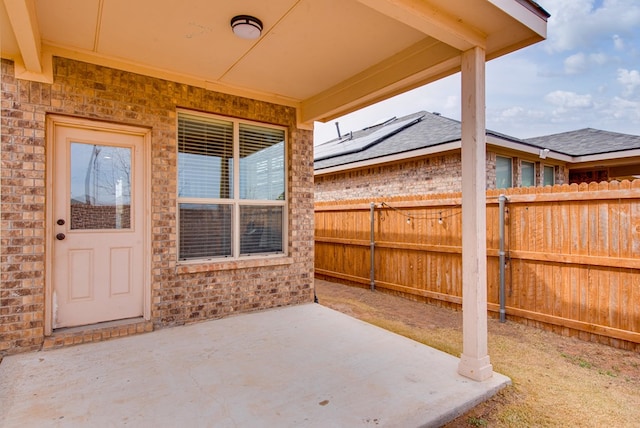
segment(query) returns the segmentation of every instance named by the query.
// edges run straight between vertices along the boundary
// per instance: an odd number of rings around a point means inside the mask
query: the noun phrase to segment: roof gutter
[[[538,156],[540,156],[541,152],[544,148],[523,143],[520,143],[496,137],[488,134],[486,139],[487,143],[498,147],[505,148]],[[550,150],[546,154],[545,158],[570,163],[574,162],[573,157],[571,156]]]
[[[615,152],[611,152],[593,155],[578,156],[572,157],[572,163],[585,163],[600,162],[623,158],[640,157],[640,149],[634,149],[632,150],[621,151]],[[624,153],[624,156],[621,156],[621,153]]]

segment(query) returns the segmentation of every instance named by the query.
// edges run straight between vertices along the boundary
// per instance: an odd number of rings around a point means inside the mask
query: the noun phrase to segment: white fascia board
[[[538,13],[536,13],[517,1],[511,0],[487,0],[492,4],[510,16],[536,33],[543,38],[546,38],[547,34],[547,19],[542,16]]]
[[[487,143],[495,146],[526,153],[534,155],[539,157],[541,148],[536,147],[500,138],[492,135],[487,135]],[[572,163],[574,158],[571,156],[559,153],[553,151],[549,151],[546,157],[548,159],[553,159],[559,161]]]
[[[577,156],[572,158],[572,163],[576,164],[583,163],[588,163],[608,161],[612,160],[629,158],[636,157],[640,157],[640,149],[633,149],[635,150],[630,150],[613,152],[593,155]]]

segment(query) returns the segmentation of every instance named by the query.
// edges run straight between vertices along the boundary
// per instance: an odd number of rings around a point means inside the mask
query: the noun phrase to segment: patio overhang
[[[331,0],[275,0],[267,2],[246,1],[240,2],[192,0],[180,3],[152,0],[127,1],[123,0],[3,0],[0,15],[2,57],[13,59],[21,78],[51,82],[52,78],[51,56],[61,56],[247,97],[297,107],[300,125],[310,128],[314,121],[327,121],[379,101],[460,71],[462,53],[474,47],[482,47],[488,61],[544,39],[548,14],[531,0],[476,0],[471,4],[466,0]],[[264,23],[263,35],[255,40],[240,39],[231,32],[230,19],[238,14],[252,14]]]
[[[1,57],[13,59],[18,79],[53,82],[52,56],[60,56],[240,96],[296,107],[299,128],[312,129],[314,121],[327,121],[398,94],[458,72],[462,73],[463,253],[463,295],[464,347],[459,372],[475,380],[484,380],[492,375],[487,349],[486,316],[485,127],[485,62],[545,39],[547,13],[532,0],[275,0],[264,1],[186,0],[179,3],[163,0],[0,0]],[[252,41],[234,36],[229,23],[235,15],[254,15],[264,24],[261,36]]]

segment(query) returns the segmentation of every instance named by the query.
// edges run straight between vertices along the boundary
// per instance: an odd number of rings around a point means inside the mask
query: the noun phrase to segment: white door
[[[52,327],[57,328],[83,325],[142,316],[144,307],[144,232],[144,199],[143,195],[144,173],[144,136],[104,129],[58,125],[54,128],[53,143],[54,156],[52,188],[53,195],[52,224],[49,229],[53,234],[52,283]]]

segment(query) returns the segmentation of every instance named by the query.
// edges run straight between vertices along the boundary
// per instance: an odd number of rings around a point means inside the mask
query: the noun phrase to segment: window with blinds
[[[283,254],[286,210],[285,151],[285,131],[280,128],[248,123],[244,121],[219,118],[197,113],[179,112],[177,138],[178,152],[179,260],[254,257],[258,255]]]

